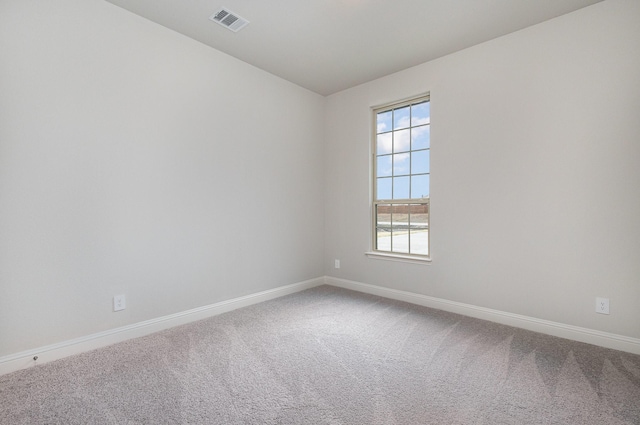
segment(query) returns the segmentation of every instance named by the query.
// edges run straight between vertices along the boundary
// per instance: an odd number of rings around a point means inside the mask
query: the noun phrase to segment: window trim
[[[387,260],[394,261],[417,264],[430,264],[432,260],[431,256],[404,254],[385,251],[368,251],[364,254],[369,258],[380,260]]]
[[[426,101],[430,102],[430,93],[427,92],[422,94],[401,100],[375,106],[370,108],[371,130],[370,144],[371,150],[371,161],[370,165],[371,173],[371,181],[369,186],[371,191],[370,202],[370,250],[364,253],[369,258],[376,259],[397,261],[418,264],[430,264],[432,259],[431,244],[431,209],[430,194],[428,198],[391,199],[377,200],[377,114],[382,111],[398,109],[410,105],[420,103]],[[376,248],[377,242],[377,220],[376,213],[378,204],[426,204],[429,212],[429,216],[427,224],[428,234],[427,244],[428,254],[416,254],[379,250]],[[431,151],[431,143],[429,143],[429,151]],[[429,127],[431,124],[431,120],[429,120]]]

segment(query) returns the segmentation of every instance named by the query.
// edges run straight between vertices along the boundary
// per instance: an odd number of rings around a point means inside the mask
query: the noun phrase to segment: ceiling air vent
[[[238,31],[247,25],[250,22],[245,19],[225,8],[222,8],[209,17],[211,20],[229,29],[234,32]]]

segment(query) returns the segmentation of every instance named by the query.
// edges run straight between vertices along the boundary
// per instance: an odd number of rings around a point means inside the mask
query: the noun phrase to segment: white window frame
[[[426,264],[431,262],[431,225],[430,193],[428,197],[395,199],[377,199],[378,190],[377,185],[377,169],[378,157],[387,155],[377,153],[377,138],[378,134],[377,119],[379,113],[403,108],[407,106],[430,101],[430,95],[427,93],[407,99],[378,106],[371,108],[372,125],[371,138],[372,153],[371,158],[372,181],[371,206],[371,250],[365,254],[371,258]],[[410,253],[411,237],[407,235],[408,252],[393,251],[392,241],[388,250],[378,248],[378,221],[377,214],[379,205],[425,205],[427,210],[426,228],[427,232],[427,254]],[[415,125],[410,125],[408,129],[413,129]],[[408,153],[414,152],[410,146]],[[428,175],[432,174],[429,165]],[[410,170],[409,178],[414,175]],[[427,151],[431,150],[430,142]],[[429,130],[431,123],[429,117]],[[393,228],[393,222],[389,225]],[[408,224],[410,229],[410,220]]]

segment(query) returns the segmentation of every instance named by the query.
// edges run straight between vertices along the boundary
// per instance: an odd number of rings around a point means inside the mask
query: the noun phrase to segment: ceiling
[[[322,95],[328,95],[521,29],[593,4],[603,0],[106,0],[132,12],[255,66]],[[219,7],[224,7],[251,22],[245,28],[235,33],[208,19]]]

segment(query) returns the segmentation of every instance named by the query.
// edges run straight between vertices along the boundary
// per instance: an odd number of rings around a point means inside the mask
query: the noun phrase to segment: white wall
[[[609,0],[524,30],[328,97],[326,118],[325,274],[337,277],[636,338],[640,337],[640,136],[640,2],[633,0]],[[367,258],[364,254],[370,247],[370,107],[425,92],[430,90],[432,103],[431,203],[432,207],[432,265],[398,263]],[[605,316],[594,313],[596,296],[611,298],[611,315]],[[341,259],[341,270],[333,269],[333,259]]]
[[[323,275],[323,98],[100,0],[0,1],[0,356],[19,352]],[[122,293],[127,294],[127,310],[112,313],[112,295]]]

